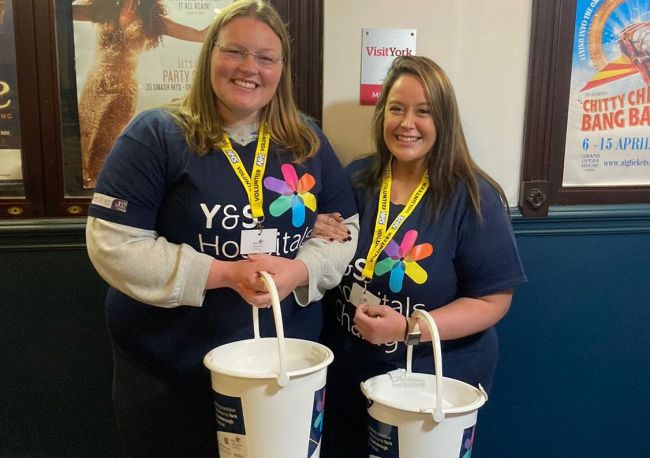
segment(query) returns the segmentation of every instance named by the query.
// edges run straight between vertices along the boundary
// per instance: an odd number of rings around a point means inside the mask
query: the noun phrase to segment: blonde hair
[[[312,129],[306,124],[298,110],[293,97],[290,61],[291,54],[289,37],[283,21],[275,9],[268,3],[255,0],[238,0],[224,8],[209,27],[200,52],[191,89],[179,103],[168,108],[178,124],[183,129],[187,143],[200,155],[205,155],[214,148],[219,147],[225,134],[223,122],[217,110],[218,101],[211,84],[211,54],[217,37],[222,28],[235,18],[244,17],[252,17],[270,27],[280,39],[282,46],[282,73],[276,92],[266,106],[261,109],[260,120],[267,123],[273,141],[290,151],[297,162],[302,162],[315,154],[320,146],[320,139]]]
[[[377,154],[371,167],[359,178],[375,192],[379,187],[384,171],[390,162],[392,155],[385,141],[383,132],[385,111],[388,96],[395,82],[403,75],[413,75],[420,80],[425,90],[431,110],[436,130],[436,140],[427,158],[427,165],[430,181],[428,202],[437,215],[454,192],[458,183],[463,182],[467,188],[473,206],[480,218],[481,214],[480,194],[477,177],[482,177],[496,190],[507,208],[506,197],[500,185],[478,166],[470,156],[461,123],[459,111],[452,84],[443,70],[433,60],[420,56],[403,56],[395,59],[389,69],[377,104],[375,108],[372,124],[372,135]]]

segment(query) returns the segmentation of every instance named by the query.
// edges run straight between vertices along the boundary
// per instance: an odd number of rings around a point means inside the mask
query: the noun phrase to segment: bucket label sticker
[[[320,445],[322,434],[326,391],[325,386],[314,393],[314,397],[312,410],[311,425],[307,458],[318,457],[320,453]]]
[[[476,425],[474,425],[465,429],[463,433],[459,458],[470,458],[471,456],[472,448],[474,440],[475,428]]]
[[[217,439],[219,451],[221,458],[240,458],[249,456],[241,398],[228,396],[215,392],[214,397],[215,417],[217,428]]]
[[[381,422],[369,416],[368,421],[368,450],[369,458],[399,458],[398,427]]]

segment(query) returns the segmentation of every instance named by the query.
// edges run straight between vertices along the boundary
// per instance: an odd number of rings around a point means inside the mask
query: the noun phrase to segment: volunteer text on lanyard
[[[372,279],[375,265],[380,254],[397,232],[401,225],[412,213],[425,193],[429,186],[429,181],[428,172],[425,172],[416,188],[410,197],[404,208],[388,227],[388,220],[390,205],[391,183],[392,180],[390,163],[384,174],[381,185],[378,202],[378,209],[375,226],[373,240],[367,255],[365,267],[362,273],[365,281],[368,282]]]
[[[258,225],[258,229],[254,231],[246,230],[242,231],[240,254],[271,252],[275,251],[277,229],[263,229],[262,225],[264,218],[262,182],[267,161],[270,139],[270,133],[266,124],[262,121],[260,128],[255,156],[253,164],[252,175],[248,174],[238,153],[234,150],[228,137],[224,134],[222,150],[242,184],[247,194],[253,218]]]

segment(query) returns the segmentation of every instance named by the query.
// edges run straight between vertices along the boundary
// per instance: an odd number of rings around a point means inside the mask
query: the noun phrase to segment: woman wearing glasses
[[[321,309],[318,300],[325,290],[337,284],[355,249],[358,220],[351,188],[328,141],[314,123],[298,113],[291,92],[290,52],[288,35],[277,12],[265,2],[240,0],[224,8],[206,33],[191,90],[179,104],[138,114],[117,140],[101,172],[89,211],[87,238],[89,255],[99,273],[110,285],[106,303],[106,315],[114,350],[114,405],[120,431],[130,456],[217,456],[209,372],[202,364],[203,355],[216,346],[252,337],[251,305],[265,308],[271,300],[257,273],[263,270],[273,275],[280,294],[286,336],[316,340],[321,330]],[[345,244],[308,239],[318,212],[341,212],[353,241]],[[274,335],[271,309],[261,309],[261,335]]]

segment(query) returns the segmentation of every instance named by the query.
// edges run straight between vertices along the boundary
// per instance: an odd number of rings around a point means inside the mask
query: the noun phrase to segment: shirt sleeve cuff
[[[194,252],[187,267],[187,281],[183,289],[180,293],[180,304],[198,307],[202,306],[206,292],[205,287],[212,263],[215,258],[203,253]]]
[[[294,297],[296,301],[300,306],[305,307],[315,300],[319,299],[323,296],[319,292],[318,283],[317,279],[322,278],[324,265],[320,261],[317,256],[314,256],[308,252],[302,252],[297,255],[296,258],[304,263],[307,267],[309,278],[308,284],[304,286],[300,286],[294,290]]]

